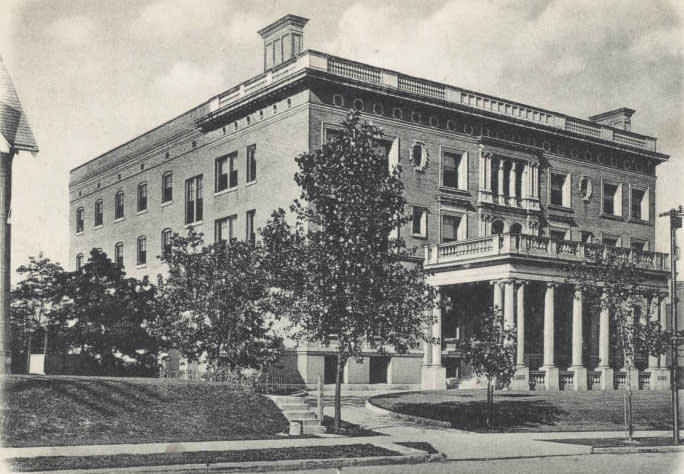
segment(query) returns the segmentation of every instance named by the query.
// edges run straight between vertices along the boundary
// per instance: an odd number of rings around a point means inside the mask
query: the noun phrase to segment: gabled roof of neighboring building
[[[27,151],[34,153],[38,152],[38,146],[36,142],[8,71],[1,56],[0,57],[0,132],[9,145],[16,150]]]

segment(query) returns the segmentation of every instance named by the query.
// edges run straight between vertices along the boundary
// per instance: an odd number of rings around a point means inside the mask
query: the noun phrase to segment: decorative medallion
[[[410,158],[410,162],[416,172],[423,173],[429,164],[429,152],[425,143],[417,140],[413,142],[411,147]]]

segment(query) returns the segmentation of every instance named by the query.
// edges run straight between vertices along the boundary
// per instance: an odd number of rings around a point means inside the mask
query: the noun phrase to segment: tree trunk
[[[627,440],[631,442],[633,439],[633,433],[632,404],[632,398],[631,375],[631,364],[629,363],[625,365],[627,373],[626,373],[625,414],[626,434]]]
[[[30,368],[31,350],[31,336],[32,334],[30,330],[27,334],[26,358],[26,369],[27,373],[30,373],[31,367]]]
[[[337,364],[336,383],[335,387],[334,408],[334,429],[336,432],[340,430],[341,422],[341,386],[343,367],[343,360],[342,356],[341,345],[338,349],[337,358]]]
[[[487,386],[487,391],[486,414],[486,427],[488,431],[491,429],[491,419],[493,399],[493,392],[492,381],[488,377]]]
[[[47,326],[44,330],[43,351],[44,358],[43,359],[43,373],[45,374],[47,373],[46,369],[47,365],[47,360],[48,338],[48,329]]]

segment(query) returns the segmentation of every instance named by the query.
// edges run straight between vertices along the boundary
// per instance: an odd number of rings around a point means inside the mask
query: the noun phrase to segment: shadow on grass
[[[323,423],[326,428],[328,433],[335,433],[350,437],[380,436],[384,436],[384,434],[362,427],[356,424],[341,420],[341,426],[339,431],[335,432],[334,429],[334,418],[325,414]]]
[[[437,420],[448,421],[453,428],[471,431],[487,431],[485,414],[487,409],[486,401],[475,401],[465,402],[446,402],[429,404],[411,403],[397,403],[392,406],[392,410],[401,413]],[[525,401],[521,400],[510,401],[504,400],[495,400],[492,410],[492,429],[498,431],[506,431],[524,428],[533,428],[545,425],[553,425],[559,421],[564,412],[552,404],[544,401],[536,400]]]

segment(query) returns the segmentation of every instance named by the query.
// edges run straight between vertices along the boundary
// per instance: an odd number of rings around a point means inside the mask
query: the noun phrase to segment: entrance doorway
[[[336,384],[337,360],[337,355],[325,355],[324,358],[324,384]]]
[[[370,371],[369,378],[369,384],[377,384],[381,383],[386,384],[388,380],[388,369],[391,358],[387,356],[373,356],[369,358]]]

